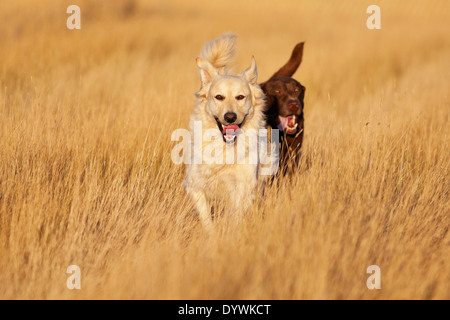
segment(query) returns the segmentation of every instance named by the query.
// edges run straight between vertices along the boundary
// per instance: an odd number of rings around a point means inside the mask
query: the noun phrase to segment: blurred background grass
[[[76,1],[81,9],[81,30],[66,29],[66,8],[74,2],[52,0],[0,2],[0,232],[0,298],[150,298],[214,299],[384,298],[449,298],[449,243],[448,226],[449,198],[449,28],[449,1],[244,1]],[[284,179],[252,210],[239,230],[230,230],[225,217],[219,224],[219,233],[209,237],[203,233],[181,186],[184,170],[170,161],[170,133],[177,128],[186,128],[199,84],[195,60],[204,42],[230,30],[238,34],[238,71],[247,66],[253,54],[257,61],[260,82],[265,80],[287,60],[295,43],[306,41],[303,63],[295,76],[307,88],[305,141],[302,171],[291,179]],[[70,291],[65,287],[67,265],[78,264],[82,271],[82,291]],[[382,271],[382,291],[370,291],[365,286],[367,266],[378,263]],[[373,3],[381,7],[381,30],[366,29],[366,8]]]

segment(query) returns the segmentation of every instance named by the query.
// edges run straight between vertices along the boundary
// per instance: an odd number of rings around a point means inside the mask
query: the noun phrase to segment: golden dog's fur
[[[211,207],[222,200],[227,212],[238,218],[252,205],[258,181],[259,159],[257,150],[250,150],[248,141],[252,138],[257,138],[258,130],[265,127],[264,112],[264,94],[257,83],[257,67],[253,57],[250,67],[238,75],[233,75],[228,70],[230,64],[234,57],[235,49],[235,36],[231,34],[224,34],[218,38],[205,44],[197,61],[201,82],[201,88],[196,94],[196,101],[194,111],[190,119],[190,130],[194,134],[194,122],[202,124],[202,137],[206,131],[213,132],[211,136],[213,142],[202,139],[201,149],[196,149],[192,143],[192,158],[186,170],[185,186],[187,193],[193,202],[203,225],[209,229],[212,225]],[[204,160],[196,165],[192,159],[200,152],[205,153],[213,145],[223,151],[223,155],[214,153],[215,157],[225,159],[224,155],[233,152],[234,156],[234,163],[227,164],[224,159],[223,164],[209,163]],[[253,132],[248,139],[242,134],[237,134],[233,143],[225,143],[225,135],[220,130],[221,126],[227,125],[224,115],[229,112],[235,113],[237,117],[235,122],[248,137],[248,133]],[[236,163],[236,157],[240,144],[245,141],[245,162],[241,164]],[[251,164],[249,160],[253,156],[257,157],[256,163]]]

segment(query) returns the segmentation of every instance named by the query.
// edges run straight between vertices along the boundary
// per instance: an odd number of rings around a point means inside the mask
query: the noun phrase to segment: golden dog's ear
[[[202,87],[210,83],[214,77],[218,74],[218,70],[210,63],[207,61],[197,57],[196,62],[198,67],[200,78],[202,85]]]
[[[244,71],[239,75],[243,76],[250,84],[255,85],[257,84],[257,68],[255,59],[252,55],[252,58],[251,65]]]

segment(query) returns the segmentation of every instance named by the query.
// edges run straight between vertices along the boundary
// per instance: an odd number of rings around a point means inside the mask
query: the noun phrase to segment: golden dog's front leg
[[[257,182],[256,176],[257,172],[256,173],[257,168],[254,166],[243,165],[237,170],[235,178],[236,183],[232,187],[230,191],[231,197],[230,196],[231,206],[231,215],[236,222],[241,222],[245,214],[249,212],[254,202]]]
[[[213,223],[212,225],[211,209],[210,205],[209,205],[205,195],[204,192],[197,190],[192,190],[194,189],[188,187],[187,192],[194,204],[197,211],[199,215],[200,220],[205,229],[210,230],[212,229]]]

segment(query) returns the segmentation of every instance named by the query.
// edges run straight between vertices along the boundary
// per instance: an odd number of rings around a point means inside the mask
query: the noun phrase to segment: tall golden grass
[[[67,30],[65,11],[72,1],[6,1],[0,5],[0,226],[0,298],[51,299],[230,299],[450,299],[450,237],[449,232],[450,184],[449,99],[450,41],[448,35],[449,1],[214,1],[75,1],[81,8],[82,30]],[[235,229],[223,216],[212,235],[204,232],[183,190],[184,166],[171,163],[172,130],[187,127],[199,81],[195,61],[203,43],[229,30],[238,34],[238,70],[246,66],[254,54],[262,82],[286,61],[295,43],[306,40],[303,63],[295,76],[306,86],[305,133],[302,167],[295,176],[278,179]],[[382,30],[366,29],[366,7],[377,3],[381,8]],[[375,264],[381,268],[381,291],[366,288],[367,266]],[[73,263],[81,268],[81,290],[68,290],[66,268]]]

